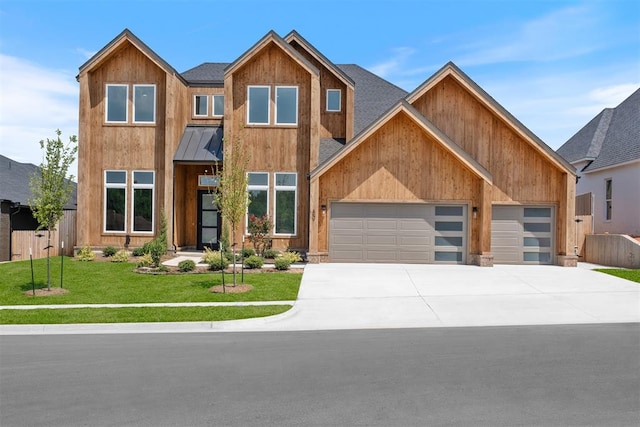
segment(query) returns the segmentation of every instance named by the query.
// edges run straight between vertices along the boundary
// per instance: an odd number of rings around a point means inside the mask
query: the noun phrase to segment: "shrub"
[[[284,258],[288,259],[291,263],[301,262],[302,258],[298,252],[292,251],[287,251],[280,255],[280,258]]]
[[[269,235],[273,227],[273,223],[268,215],[264,215],[260,217],[256,217],[255,215],[250,215],[248,223],[248,227],[249,239],[253,244],[258,255],[264,256],[264,252],[271,244],[272,240]]]
[[[158,268],[161,264],[161,257],[165,254],[166,250],[166,244],[160,239],[154,239],[151,243],[149,247],[149,253],[153,261],[153,264]]]
[[[256,255],[256,253],[254,249],[250,248],[245,248],[243,249],[242,250],[242,258],[248,258],[248,257]]]
[[[76,255],[76,258],[80,261],[93,261],[95,258],[95,254],[89,246],[84,246],[86,247],[81,248]]]
[[[262,267],[264,263],[264,259],[261,257],[256,255],[252,255],[244,259],[244,266],[249,269],[255,269],[260,268]]]
[[[143,247],[134,248],[132,252],[132,255],[138,257],[145,255],[145,254],[149,252],[146,250],[145,246],[141,246]]]
[[[112,246],[107,246],[109,247],[105,247],[102,251],[102,253],[104,257],[110,257],[114,256],[117,252],[117,250],[116,248]]]
[[[210,270],[217,271],[222,270],[228,267],[229,263],[228,259],[222,255],[220,251],[214,251],[208,248],[205,248],[205,252],[202,258],[203,262],[209,265]]]
[[[179,271],[183,272],[187,272],[192,271],[195,269],[196,265],[194,261],[190,259],[185,259],[187,260],[183,260],[178,263],[178,267]]]
[[[276,269],[279,270],[288,270],[291,264],[291,262],[288,258],[280,256],[274,260],[274,264]]]
[[[278,257],[279,256],[279,252],[276,250],[272,249],[268,249],[264,251],[264,258],[270,258],[274,259]]]
[[[111,262],[128,262],[129,260],[129,252],[123,249],[122,249],[118,251],[112,256]]]
[[[138,258],[137,263],[137,267],[149,267],[153,262],[151,255],[147,253],[148,254],[144,254]]]

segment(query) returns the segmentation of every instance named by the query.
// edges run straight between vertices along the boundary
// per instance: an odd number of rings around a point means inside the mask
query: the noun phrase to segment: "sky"
[[[335,64],[358,64],[410,92],[451,60],[522,123],[555,151],[603,109],[616,106],[640,87],[640,2],[633,0],[585,0],[579,1],[543,0],[209,0],[0,0],[0,154],[19,162],[41,164],[43,152],[38,141],[56,137],[55,129],[61,129],[63,142],[78,134],[78,68],[127,27],[176,70],[182,73],[204,62],[232,62],[272,29],[282,37],[294,29]],[[77,176],[77,164],[69,171]]]

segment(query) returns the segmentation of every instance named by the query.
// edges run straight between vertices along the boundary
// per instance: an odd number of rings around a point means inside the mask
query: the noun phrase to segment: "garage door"
[[[465,263],[467,226],[466,221],[466,206],[454,205],[359,203],[333,202],[330,209],[329,250],[329,259],[333,262],[374,262],[397,263]]]
[[[492,213],[492,232],[491,245],[495,264],[553,264],[554,232],[555,228],[554,207],[542,206],[493,206]]]

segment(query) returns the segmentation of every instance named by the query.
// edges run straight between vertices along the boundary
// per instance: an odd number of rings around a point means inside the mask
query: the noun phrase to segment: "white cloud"
[[[38,141],[56,137],[55,130],[61,129],[63,141],[67,143],[69,136],[78,134],[78,87],[74,73],[63,70],[50,69],[17,57],[0,54],[0,153],[18,162],[39,164],[42,160],[42,151]],[[69,173],[77,176],[77,167],[75,163]]]
[[[415,49],[408,47],[400,47],[392,49],[392,57],[383,62],[367,67],[371,72],[381,77],[386,78],[392,75],[402,73],[401,71],[404,67],[408,60],[416,51]]]

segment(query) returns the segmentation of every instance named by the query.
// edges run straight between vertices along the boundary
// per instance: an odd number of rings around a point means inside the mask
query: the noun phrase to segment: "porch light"
[[[474,219],[477,218],[478,209],[479,208],[475,206],[473,207],[472,208],[472,214]]]

